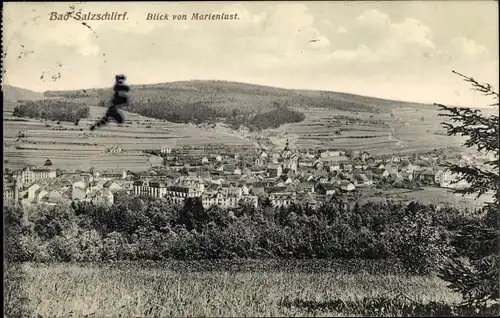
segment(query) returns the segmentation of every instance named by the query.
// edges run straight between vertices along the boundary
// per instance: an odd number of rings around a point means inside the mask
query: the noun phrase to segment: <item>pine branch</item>
[[[480,110],[472,110],[468,108],[448,107],[444,105],[435,103],[433,104],[450,113],[441,113],[437,116],[445,117],[449,117],[452,122],[459,122],[463,124],[459,126],[444,122],[442,123],[443,127],[447,129],[447,134],[450,136],[460,135],[464,137],[471,137],[463,144],[467,147],[477,146],[478,151],[494,152],[495,157],[499,155],[498,151],[499,147],[499,128],[500,122],[498,116],[484,117]]]
[[[454,192],[465,194],[475,194],[479,197],[489,191],[493,191],[495,195],[494,203],[483,207],[485,215],[478,224],[470,224],[462,229],[454,238],[454,242],[459,242],[462,247],[453,257],[445,257],[445,264],[441,267],[439,277],[450,283],[448,287],[462,294],[464,301],[463,305],[474,306],[489,300],[499,300],[499,277],[498,250],[500,234],[499,228],[498,207],[500,196],[499,188],[498,159],[486,162],[484,167],[446,163],[447,170],[457,174],[458,178],[453,183],[465,181],[470,185],[465,189],[458,189]],[[486,117],[480,111],[467,108],[450,107],[440,104],[436,104],[443,112],[439,116],[447,117],[453,123],[442,123],[447,130],[449,136],[460,135],[464,137],[468,137],[464,145],[469,148],[476,147],[478,151],[483,151],[494,154],[497,159],[499,155],[499,116],[493,116]],[[499,94],[495,92],[490,84],[480,83],[474,79],[453,71],[467,82],[471,83],[474,90],[498,100]],[[468,259],[467,263],[459,259],[459,255]],[[489,166],[495,171],[489,171],[485,169]],[[499,102],[490,105],[498,107]]]
[[[492,96],[495,98],[499,98],[499,93],[495,92],[490,84],[486,83],[481,83],[475,80],[474,78],[466,76],[460,73],[453,70],[452,72],[457,75],[458,75],[463,78],[463,80],[467,82],[472,84],[473,88],[472,87],[473,90],[481,92],[487,96]]]

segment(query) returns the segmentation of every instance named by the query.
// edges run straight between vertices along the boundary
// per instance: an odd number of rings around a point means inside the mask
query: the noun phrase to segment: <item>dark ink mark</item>
[[[41,80],[42,78],[42,81],[44,77],[44,73],[43,71],[40,77]]]
[[[61,73],[57,73],[57,74],[52,76],[52,80],[55,82],[57,80],[61,78]]]
[[[22,48],[24,48],[24,45],[21,45]]]
[[[81,24],[85,26],[93,32],[98,39],[98,37],[97,35],[90,25],[85,22],[81,22]]]
[[[319,42],[321,40],[316,39],[314,40],[310,40],[309,43]]]
[[[20,59],[26,57],[30,54],[34,53],[34,51],[25,51],[21,52],[17,58]]]

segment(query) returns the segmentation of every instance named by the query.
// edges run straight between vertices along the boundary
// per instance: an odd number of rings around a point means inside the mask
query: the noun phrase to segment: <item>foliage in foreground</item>
[[[298,206],[276,209],[267,205],[256,208],[243,205],[231,211],[223,210],[216,207],[204,209],[199,200],[188,199],[184,207],[175,207],[163,199],[145,200],[124,195],[117,195],[115,204],[109,207],[86,204],[75,204],[71,207],[59,206],[51,207],[41,206],[25,211],[17,207],[6,207],[5,212],[7,258],[12,261],[63,262],[78,262],[175,259],[184,260],[209,259],[273,259],[381,259],[398,258],[409,272],[424,275],[433,272],[439,263],[441,252],[456,248],[450,240],[454,233],[466,225],[475,223],[477,218],[452,208],[439,210],[434,207],[413,203],[408,205],[371,203],[344,209],[333,206],[325,206],[316,211]]]
[[[8,283],[5,292],[11,296],[5,314],[10,317],[24,314],[41,317],[93,316],[98,317],[110,316],[175,317],[198,316],[230,317],[247,316],[255,317],[264,316],[439,316],[456,314],[491,316],[497,311],[498,307],[464,308],[455,307],[461,299],[445,287],[442,281],[434,277],[420,277],[363,271],[345,272],[343,268],[334,264],[318,272],[286,271],[287,267],[282,264],[271,268],[237,271],[217,269],[200,271],[194,271],[184,261],[174,270],[168,265],[163,264],[154,268],[113,264],[104,267],[66,264],[25,264],[17,266],[22,275],[7,276],[7,280],[23,277],[19,285]],[[227,269],[233,261],[226,261]]]
[[[488,154],[493,154],[496,159],[486,163],[484,167],[469,165],[448,164],[448,169],[460,176],[457,182],[463,180],[469,183],[469,188],[456,191],[465,194],[475,194],[479,196],[490,191],[494,193],[495,201],[484,208],[484,215],[477,224],[471,224],[456,233],[455,240],[464,242],[461,254],[450,253],[440,269],[440,277],[449,282],[450,288],[462,294],[464,301],[464,305],[480,305],[490,301],[500,301],[499,287],[500,283],[499,250],[500,243],[499,178],[498,170],[499,142],[499,117],[495,115],[487,117],[479,110],[472,110],[468,108],[448,107],[437,103],[443,112],[441,116],[449,117],[452,123],[442,123],[450,135],[460,135],[468,138],[464,146],[477,148],[478,151]],[[491,85],[480,83],[474,79],[455,72],[472,85],[474,90],[481,92],[498,100],[499,94],[492,89]],[[490,106],[499,107],[498,101]]]

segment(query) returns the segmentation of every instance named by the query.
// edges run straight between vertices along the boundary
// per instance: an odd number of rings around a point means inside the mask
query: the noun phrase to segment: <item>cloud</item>
[[[109,85],[110,74],[121,72],[128,74],[131,80],[142,83],[160,82],[198,78],[214,78],[242,81],[255,81],[261,84],[338,90],[359,88],[358,93],[382,92],[386,95],[397,87],[411,82],[411,88],[402,89],[406,94],[416,87],[428,85],[440,85],[439,81],[450,81],[449,77],[441,77],[453,69],[467,71],[489,78],[494,65],[498,65],[498,53],[488,50],[482,38],[457,32],[450,36],[454,29],[443,32],[440,23],[429,24],[424,15],[412,16],[382,9],[383,5],[364,10],[345,8],[339,14],[340,1],[335,10],[319,4],[283,3],[198,3],[194,6],[185,2],[173,3],[120,3],[120,11],[127,11],[129,19],[122,21],[88,21],[91,30],[77,21],[48,21],[48,13],[54,11],[66,12],[69,8],[69,3],[44,3],[31,6],[21,3],[7,3],[5,12],[9,19],[4,18],[4,36],[7,41],[12,38],[6,63],[8,80],[18,85],[43,89],[60,89]],[[238,14],[239,19],[231,21],[191,21],[192,12]],[[75,8],[88,12],[118,11],[116,5],[109,3],[82,3]],[[150,12],[188,15],[187,21],[147,21],[146,16]],[[57,60],[64,64],[63,80],[54,82],[39,82],[40,73],[57,70]],[[16,58],[23,50],[35,52],[20,59]],[[369,88],[361,84],[371,78]],[[32,21],[35,16],[42,16],[36,21]],[[428,16],[434,12],[428,8]]]
[[[371,28],[385,28],[391,24],[391,21],[388,15],[375,9],[369,9],[371,10],[366,10],[360,15],[356,19],[356,23],[361,26]]]
[[[475,41],[462,36],[463,37],[456,37],[451,40],[449,45],[447,49],[451,55],[460,58],[466,58],[474,60],[486,60],[490,58],[488,49],[483,45],[477,44]]]

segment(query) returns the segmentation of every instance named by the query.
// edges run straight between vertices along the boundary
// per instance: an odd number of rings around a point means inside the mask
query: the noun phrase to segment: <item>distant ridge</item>
[[[218,80],[189,80],[149,84],[131,84],[134,95],[140,98],[154,98],[153,95],[158,98],[172,100],[173,104],[183,105],[192,102],[202,102],[216,108],[227,108],[231,109],[250,108],[261,110],[269,109],[273,101],[284,102],[289,106],[295,107],[318,108],[329,108],[336,109],[335,105],[343,105],[342,109],[351,108],[356,111],[366,110],[370,109],[385,112],[395,108],[406,107],[417,108],[434,106],[427,104],[413,102],[392,100],[354,94],[320,90],[292,89],[237,82]],[[88,89],[57,91],[49,91],[45,92],[45,97],[58,97],[75,98],[87,97],[102,98],[110,94],[111,88],[89,88]]]
[[[4,100],[32,100],[43,99],[45,94],[41,92],[37,92],[30,90],[22,88],[9,85],[3,85],[2,89],[4,96]]]

